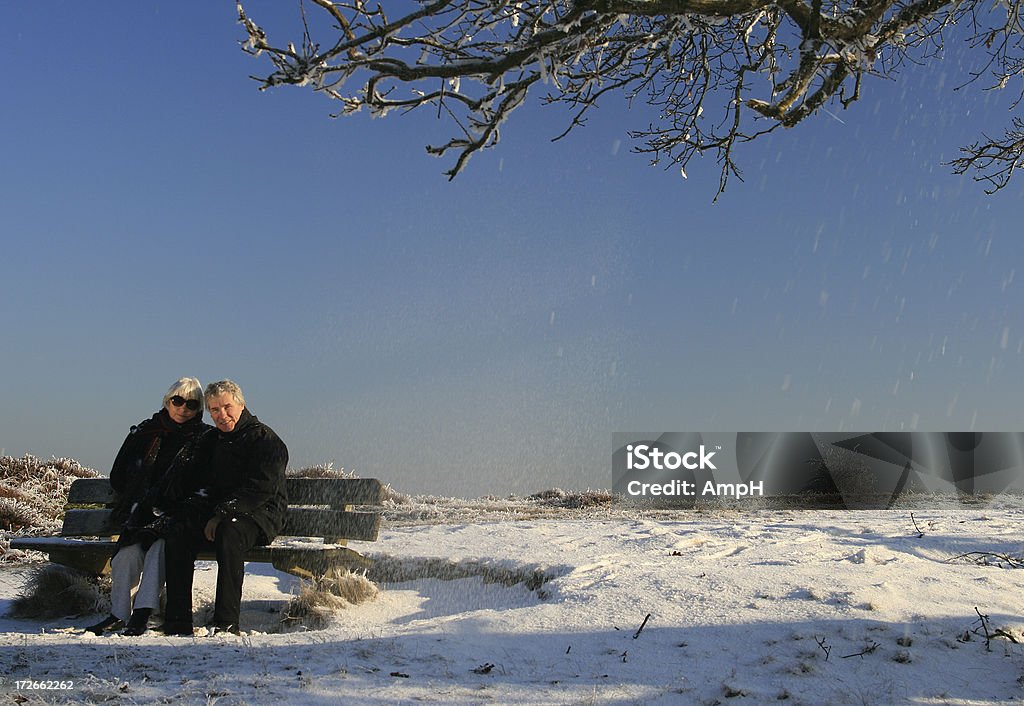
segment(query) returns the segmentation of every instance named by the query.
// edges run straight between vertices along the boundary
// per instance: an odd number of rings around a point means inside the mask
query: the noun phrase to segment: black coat
[[[110,484],[118,494],[118,499],[113,509],[112,522],[122,526],[128,519],[134,506],[139,503],[163,476],[182,447],[210,428],[198,415],[183,424],[177,424],[170,417],[166,409],[162,409],[151,417],[132,427],[117,455],[110,471]]]
[[[287,447],[271,428],[261,422],[244,408],[235,428],[227,434],[214,428],[204,434],[190,451],[192,458],[182,460],[187,467],[180,479],[181,485],[176,489],[168,483],[168,495],[184,499],[177,512],[190,513],[199,520],[196,526],[203,524],[215,515],[222,518],[247,517],[253,520],[261,530],[263,543],[269,543],[282,531],[287,505],[285,474],[288,459]],[[173,468],[170,475],[177,475]]]

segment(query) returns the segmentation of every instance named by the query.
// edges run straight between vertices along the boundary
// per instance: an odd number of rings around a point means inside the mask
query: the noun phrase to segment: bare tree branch
[[[1002,0],[994,6],[974,0],[575,0],[400,0],[384,4],[355,0],[310,0],[321,12],[308,15],[302,5],[303,34],[299,41],[276,46],[237,0],[239,19],[246,32],[245,52],[268,59],[274,70],[258,79],[263,89],[284,85],[305,86],[340,101],[343,115],[366,109],[377,116],[429,106],[454,123],[456,135],[444,144],[426,147],[432,155],[456,155],[448,176],[454,179],[474,154],[499,142],[501,126],[537,86],[546,86],[541,102],[566,106],[572,115],[558,139],[584,124],[590,111],[613,94],[649,105],[658,118],[630,132],[636,152],[649,155],[652,163],[685,170],[693,156],[714,153],[721,167],[720,194],[732,174],[740,178],[734,148],[780,128],[792,128],[833,100],[845,109],[860,98],[865,76],[891,77],[905,62],[922,63],[939,57],[953,25],[967,27],[969,46],[984,53],[984,68],[970,75],[972,81],[987,76],[995,89],[1024,74],[1020,0]],[[1017,119],[1002,141],[987,139],[964,148],[964,156],[951,163],[956,174],[971,171],[995,191],[1006,185],[1021,157],[1024,127]]]
[[[974,172],[974,181],[989,183],[989,187],[984,190],[988,194],[992,194],[1006,186],[1017,167],[1024,163],[1024,122],[1019,118],[1014,118],[1012,128],[1007,130],[1003,138],[999,140],[993,140],[984,136],[984,142],[979,141],[960,149],[964,156],[949,162],[956,174],[964,174],[970,171]]]

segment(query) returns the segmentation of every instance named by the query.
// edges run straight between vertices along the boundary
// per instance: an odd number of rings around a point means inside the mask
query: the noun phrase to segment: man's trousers
[[[262,543],[262,533],[254,521],[244,517],[224,519],[217,525],[214,543],[208,542],[203,535],[204,525],[196,521],[179,523],[167,538],[165,550],[167,598],[165,617],[168,623],[192,623],[192,590],[195,558],[199,552],[213,549],[218,563],[216,598],[213,625],[238,627],[244,574],[244,555],[250,549]]]

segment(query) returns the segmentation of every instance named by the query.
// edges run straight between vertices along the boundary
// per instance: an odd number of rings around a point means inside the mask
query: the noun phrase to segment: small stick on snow
[[[977,564],[985,564],[987,559],[996,559],[1005,564],[1010,568],[1024,568],[1024,563],[1019,559],[1006,554],[987,552],[976,551],[964,553],[959,555],[945,560],[945,563],[951,563],[963,560],[969,560]]]
[[[865,655],[873,653],[880,646],[879,643],[872,641],[865,649],[860,652],[847,655],[845,655],[841,658],[845,659],[858,656],[862,657]]]
[[[912,521],[917,532],[917,538],[923,538],[925,534],[923,530],[919,527],[917,523],[913,513],[911,511],[910,516]]]
[[[991,640],[997,637],[1002,637],[1006,638],[1015,644],[1020,644],[1013,635],[1002,629],[997,629],[990,632],[989,627],[989,616],[981,614],[978,608],[974,608],[979,617],[978,623],[980,624],[980,628],[975,628],[974,632],[983,631],[986,639],[986,650],[991,652]]]
[[[830,656],[831,646],[826,645],[826,638],[820,638],[822,639],[815,638],[815,640],[819,646],[825,653],[825,661],[827,662]]]
[[[637,639],[651,617],[651,614],[647,614],[642,623],[638,629],[633,636],[633,639]]]
[[[986,640],[986,651],[991,651],[990,643],[991,641],[991,635],[988,628],[988,616],[981,614],[977,607],[974,608],[979,617],[980,625],[984,632]]]

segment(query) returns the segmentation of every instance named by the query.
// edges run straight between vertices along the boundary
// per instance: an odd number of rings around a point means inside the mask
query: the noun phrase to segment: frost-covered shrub
[[[592,490],[568,492],[558,488],[554,488],[530,495],[529,499],[555,506],[569,508],[586,508],[613,504],[615,499],[614,495],[606,491],[600,490]]]
[[[299,469],[289,469],[286,473],[287,477],[304,478],[355,478],[359,477],[353,472],[347,471],[343,468],[334,469],[333,462],[327,462],[304,467]]]
[[[47,564],[36,570],[25,584],[20,594],[11,603],[10,616],[20,618],[50,619],[67,616],[84,615],[109,611],[109,579],[92,577],[76,570],[59,565]]]
[[[0,497],[0,530],[9,531],[16,531],[38,527],[46,523],[46,520],[37,508],[33,507],[27,503],[12,497]]]
[[[363,574],[340,568],[333,568],[322,577],[304,582],[301,586],[298,595],[291,599],[282,616],[283,621],[290,624],[299,623],[306,627],[316,629],[323,628],[328,624],[333,613],[350,605],[358,605],[375,599],[379,593],[378,587]]]
[[[56,532],[59,528],[71,483],[76,479],[95,477],[99,475],[95,470],[83,466],[73,459],[63,458],[40,459],[31,455],[18,458],[0,455],[0,529],[28,534],[47,534]]]

